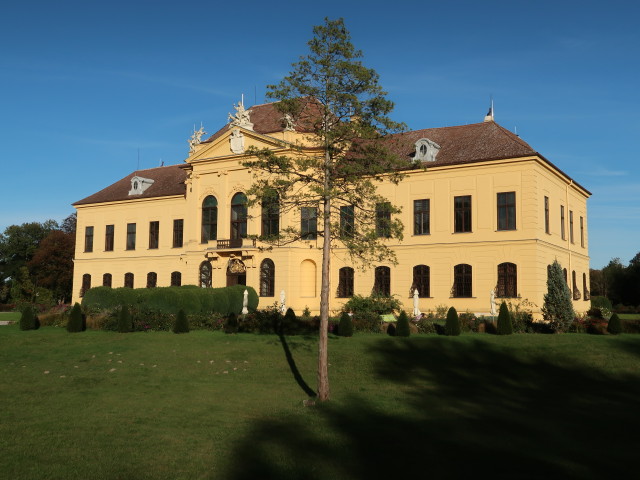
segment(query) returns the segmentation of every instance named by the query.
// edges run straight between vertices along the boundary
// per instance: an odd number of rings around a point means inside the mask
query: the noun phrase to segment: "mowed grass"
[[[73,334],[51,326],[23,333],[16,325],[0,327],[0,479],[250,479],[460,478],[486,472],[497,478],[626,478],[634,470],[640,418],[640,336],[538,335],[495,336],[473,333],[459,337],[417,336],[403,339],[371,334],[329,339],[332,400],[324,405],[303,406],[310,388],[314,388],[318,338],[263,335],[228,335],[200,330],[181,335],[157,332],[124,334],[96,331]]]

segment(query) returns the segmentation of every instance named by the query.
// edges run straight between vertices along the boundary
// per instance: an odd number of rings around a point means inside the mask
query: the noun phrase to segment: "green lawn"
[[[0,327],[0,479],[330,479],[461,478],[486,473],[495,478],[626,478],[633,472],[640,428],[640,336],[538,335],[495,336],[474,333],[459,337],[417,336],[403,339],[371,334],[329,339],[332,402],[305,408],[306,391],[315,386],[316,337],[286,337],[284,345],[277,336],[237,335],[199,331],[181,335],[159,332],[124,334],[95,331],[73,334],[52,326],[25,332],[14,325]]]
[[[618,314],[620,319],[625,320],[640,320],[640,314]]]

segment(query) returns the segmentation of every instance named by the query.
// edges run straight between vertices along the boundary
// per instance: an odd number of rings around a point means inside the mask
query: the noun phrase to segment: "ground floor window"
[[[262,261],[260,269],[260,297],[274,297],[275,293],[275,266],[272,260],[267,258]]]
[[[467,264],[459,264],[454,267],[454,274],[453,297],[472,297],[472,267]]]
[[[134,274],[130,272],[124,274],[124,286],[130,288],[134,288]]]
[[[390,296],[390,268],[385,266],[380,266],[375,268],[375,277],[373,293],[379,295],[386,296]]]
[[[354,269],[350,267],[344,267],[339,270],[338,294],[338,298],[348,298],[353,296],[354,292]]]

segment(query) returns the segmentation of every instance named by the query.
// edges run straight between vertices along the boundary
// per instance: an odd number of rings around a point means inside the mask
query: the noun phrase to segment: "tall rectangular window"
[[[565,225],[565,211],[564,206],[560,206],[561,228],[561,236],[562,240],[566,240]]]
[[[569,213],[569,228],[570,242],[573,243],[574,243],[574,230],[573,215],[573,211],[570,210]]]
[[[503,193],[498,193],[497,198],[498,230],[516,230],[516,213],[515,192],[505,192]]]
[[[454,232],[457,233],[471,232],[471,195],[466,196],[460,196],[454,197]]]
[[[183,219],[174,219],[173,226],[173,248],[179,248],[183,246]]]
[[[420,200],[414,200],[414,235],[425,235],[430,234],[430,199],[422,199]]]
[[[149,225],[149,249],[157,249],[159,245],[159,221],[151,221]]]
[[[114,247],[114,225],[106,225],[105,234],[105,251],[113,251]]]
[[[581,215],[580,218],[580,233],[581,247],[585,248],[583,247],[585,246],[584,239],[584,219]]]
[[[389,202],[384,202],[376,205],[376,233],[377,237],[382,238],[391,238],[391,206]]]
[[[136,246],[136,224],[134,223],[130,223],[128,224],[127,225],[127,234],[126,249],[129,250],[135,250]]]
[[[85,247],[84,251],[87,252],[92,252],[93,250],[93,245],[94,227],[92,226],[87,226],[85,229]]]
[[[301,238],[309,240],[317,238],[317,215],[318,209],[314,207],[301,207],[301,224],[300,228],[301,232]]]
[[[340,232],[341,236],[346,237],[353,237],[355,227],[354,208],[351,204],[346,206],[340,206]]]
[[[545,218],[545,231],[548,235],[550,232],[550,223],[549,202],[549,197],[545,196],[544,198]]]

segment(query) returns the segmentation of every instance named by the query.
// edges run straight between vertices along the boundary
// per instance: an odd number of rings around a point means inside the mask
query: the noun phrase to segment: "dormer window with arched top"
[[[415,144],[415,155],[413,158],[413,162],[432,162],[436,160],[436,157],[441,147],[436,143],[426,138],[423,138],[418,140]]]
[[[131,180],[131,189],[128,193],[128,195],[140,195],[154,183],[154,180],[141,177],[135,175]]]

